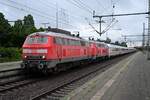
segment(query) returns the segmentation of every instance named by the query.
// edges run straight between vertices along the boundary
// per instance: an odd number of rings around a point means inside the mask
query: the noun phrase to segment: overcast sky
[[[88,25],[89,21],[98,31],[99,29],[99,25],[96,21],[97,19],[95,18],[93,19],[92,11],[95,10],[97,15],[112,14],[112,13],[116,14],[123,13],[146,12],[147,12],[148,8],[148,0],[0,0],[0,11],[4,14],[6,19],[10,20],[10,21],[19,19],[23,19],[24,16],[28,14],[33,14],[36,26],[37,27],[44,27],[42,23],[49,23],[49,26],[54,27],[56,27],[56,12],[58,12],[58,27],[72,31],[80,31],[80,35],[85,38],[89,36],[91,36],[97,38],[105,39],[107,37],[111,38],[114,41],[123,41],[123,39],[122,35],[127,35],[142,34],[143,28],[142,30],[142,26],[143,22],[145,22],[147,28],[147,20],[146,15],[135,16],[117,17],[113,17],[115,18],[114,25],[109,31],[101,36],[101,37],[95,32],[93,30],[89,24]],[[102,29],[104,29],[108,26],[112,19],[113,18],[105,18],[103,19],[105,23],[102,24]],[[140,38],[136,40],[141,40],[143,38]],[[116,29],[122,29],[120,30],[114,30]],[[135,40],[131,38],[130,40]],[[114,4],[114,9],[113,7]]]

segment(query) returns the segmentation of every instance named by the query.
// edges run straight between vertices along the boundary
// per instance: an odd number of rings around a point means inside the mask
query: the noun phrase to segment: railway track
[[[25,71],[24,73],[23,70],[19,68],[15,69],[8,70],[0,71],[0,86],[8,83],[19,79],[21,78],[21,76],[25,75]]]
[[[15,68],[17,69],[13,69],[0,71],[0,79],[3,78],[16,75],[21,74],[20,72],[23,70],[20,68]]]
[[[4,89],[0,91],[0,100],[52,100],[50,99],[58,100],[62,98],[70,92],[79,86],[80,86],[97,75],[101,73],[111,67],[111,66],[119,61],[124,58],[129,56],[130,55],[126,55],[110,60],[106,61],[96,64],[92,65],[92,64],[85,67],[83,66],[75,69],[71,69],[65,72],[62,72],[58,74],[54,74],[47,77],[35,79],[28,79],[24,81],[21,81],[17,83],[14,83],[14,85],[10,84],[11,85],[6,85],[6,88],[2,88]],[[15,85],[16,84],[18,85]]]
[[[82,74],[81,76],[77,77],[72,77],[70,81],[67,83],[65,83],[61,85],[56,87],[55,89],[46,91],[41,94],[36,96],[31,99],[34,100],[59,100],[61,99],[69,93],[78,87],[82,85],[87,82],[87,81],[91,79],[97,75],[103,72],[109,68],[114,64],[116,63],[116,60],[113,60],[108,63],[102,63],[101,67],[98,67],[101,64],[94,65],[97,66],[97,68],[95,68],[95,69]],[[122,59],[117,59],[117,61],[120,60]]]
[[[29,84],[30,84],[37,81],[38,79],[38,81],[40,80],[40,76],[37,75],[36,77],[36,74],[33,74],[31,75],[21,69],[17,68],[17,69],[8,70],[0,71],[0,76],[1,74],[0,79],[0,94],[3,92],[11,91],[11,90],[16,88],[19,87]]]

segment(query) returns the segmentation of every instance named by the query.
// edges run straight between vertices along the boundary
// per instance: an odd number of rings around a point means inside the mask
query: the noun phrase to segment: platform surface
[[[138,53],[138,54],[128,65],[128,69],[124,71],[124,74],[119,76],[116,81],[107,91],[103,96],[101,99],[102,100],[150,100],[150,61],[147,60],[145,55],[142,53]]]
[[[63,99],[72,100],[150,100],[150,60],[149,62],[146,58],[146,55],[141,52],[136,52],[138,53],[135,53],[131,56],[121,61],[115,65],[108,69],[108,70],[97,76],[93,79],[86,83],[82,86],[78,88]]]
[[[20,68],[20,63],[23,61],[14,61],[16,62],[12,62],[0,63],[0,71],[13,69]]]

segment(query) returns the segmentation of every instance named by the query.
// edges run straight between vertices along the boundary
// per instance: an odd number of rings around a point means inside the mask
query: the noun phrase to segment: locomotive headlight
[[[45,59],[47,57],[44,55],[43,54],[42,59]]]
[[[27,58],[27,56],[24,56],[24,58]]]

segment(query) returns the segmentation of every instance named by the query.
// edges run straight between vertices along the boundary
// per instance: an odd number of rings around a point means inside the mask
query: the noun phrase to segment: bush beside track
[[[21,55],[22,49],[18,48],[10,47],[8,48],[0,47],[0,63],[4,62],[17,61],[21,59]]]

